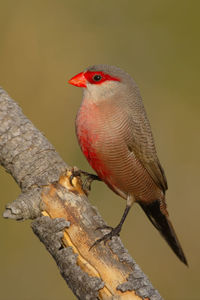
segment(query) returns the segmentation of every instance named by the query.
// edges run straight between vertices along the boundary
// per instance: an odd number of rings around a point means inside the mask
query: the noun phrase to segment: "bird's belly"
[[[80,118],[80,114],[78,117],[77,128],[77,136],[82,150],[89,163],[103,181],[115,192],[126,199],[128,194],[133,194],[137,201],[149,202],[160,198],[160,191],[149,174],[140,162],[128,148],[124,138],[124,132],[120,131],[118,126],[114,126],[112,121],[112,129],[108,121],[106,125],[101,123],[101,117],[99,120],[96,114],[95,124],[90,122],[90,119],[87,113],[87,118]]]

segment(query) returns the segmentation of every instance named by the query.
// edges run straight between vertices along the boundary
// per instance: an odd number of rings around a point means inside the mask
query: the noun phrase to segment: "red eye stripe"
[[[106,81],[120,81],[120,79],[116,77],[113,77],[100,71],[88,71],[84,73],[84,76],[89,83],[94,84],[100,84]],[[94,76],[97,75],[101,76],[101,79],[97,81],[97,80],[94,79]]]

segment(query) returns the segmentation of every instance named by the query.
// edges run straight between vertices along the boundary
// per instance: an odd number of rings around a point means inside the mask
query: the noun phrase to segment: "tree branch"
[[[10,98],[6,92],[0,89],[0,163],[13,177],[21,189],[21,195],[12,203],[7,205],[3,217],[18,220],[33,219],[32,228],[34,232],[45,246],[56,262],[61,274],[78,299],[140,299],[161,300],[159,293],[154,289],[144,273],[130,256],[118,237],[115,237],[105,245],[100,244],[88,251],[96,239],[102,236],[105,231],[95,231],[96,228],[105,224],[96,209],[90,205],[82,187],[81,177],[76,177],[70,182],[71,169],[60,157],[52,145],[48,141],[23,114],[18,105]]]

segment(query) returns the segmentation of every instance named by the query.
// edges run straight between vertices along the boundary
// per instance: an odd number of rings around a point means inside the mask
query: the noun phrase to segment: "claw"
[[[120,235],[121,227],[122,226],[117,226],[114,228],[113,228],[110,226],[104,225],[104,226],[96,228],[96,230],[101,229],[110,229],[111,231],[103,236],[103,237],[95,241],[91,247],[90,246],[89,251],[95,246],[99,244],[99,243],[103,241],[105,246],[107,241],[111,240],[113,236],[118,236]]]
[[[101,180],[97,175],[88,173],[84,171],[81,171],[82,174],[86,176],[86,178],[84,182],[84,186],[85,190],[91,191],[89,190],[91,190],[91,185],[94,180],[96,180],[101,181]]]
[[[76,168],[72,168],[70,177],[69,178],[70,183],[73,187],[74,186],[73,182],[73,178],[76,177],[80,176],[81,175],[81,171]]]
[[[82,183],[82,188],[87,196],[88,196],[88,194],[91,189],[91,185],[94,180],[98,180],[101,181],[101,180],[97,175],[93,174],[91,174],[82,170],[81,170],[76,167],[75,167],[71,169],[71,174],[69,178],[69,181],[72,186],[74,186],[73,181],[74,177],[81,177],[81,175],[84,175],[86,177],[83,184]]]
[[[113,236],[119,236],[120,232],[122,228],[122,226],[131,207],[131,205],[129,204],[127,204],[123,214],[119,223],[115,228],[113,228],[109,226],[105,225],[101,227],[99,227],[95,230],[100,229],[110,229],[111,231],[107,234],[106,234],[101,238],[95,241],[95,242],[89,249],[89,251],[95,246],[101,242],[104,241],[104,245],[108,240],[111,240]]]
[[[88,195],[88,194],[91,189],[91,185],[94,180],[98,180],[101,181],[101,180],[97,175],[93,174],[91,174],[87,172],[80,170],[80,173],[84,175],[86,177],[83,184],[83,188],[87,195]]]

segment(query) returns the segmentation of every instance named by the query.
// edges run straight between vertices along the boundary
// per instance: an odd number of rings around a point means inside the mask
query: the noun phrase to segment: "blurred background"
[[[200,23],[199,15],[200,1],[161,1],[157,0],[145,1],[112,0],[106,1],[30,0],[1,0],[0,19],[0,84],[21,106],[25,115],[43,132],[68,164],[77,166],[87,171],[91,170],[80,150],[75,136],[74,125],[75,116],[81,101],[82,90],[67,84],[68,79],[90,65],[102,63],[119,66],[131,74],[139,85],[151,124],[156,142],[159,157],[167,175],[169,186],[167,197],[170,216],[189,262],[189,268],[185,267],[176,257],[136,204],[130,213],[124,226],[121,236],[123,243],[164,298],[170,300],[199,300],[200,266],[200,229],[199,220],[200,202],[199,198],[200,108],[199,95],[200,61],[199,57],[200,49],[199,35]],[[0,300],[31,300],[76,299],[61,277],[53,260],[30,229],[30,222],[17,222],[0,218],[1,245],[0,250],[0,281],[1,285]],[[91,204],[96,205],[107,222],[113,226],[117,224],[125,206],[125,202],[108,189],[103,183],[95,182],[90,197]],[[0,212],[2,216],[6,202],[11,202],[19,195],[20,190],[10,175],[0,168]]]

